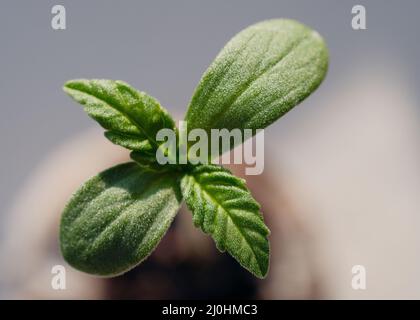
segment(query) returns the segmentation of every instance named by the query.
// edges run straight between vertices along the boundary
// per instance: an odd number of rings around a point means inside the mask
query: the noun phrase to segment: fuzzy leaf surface
[[[269,243],[268,238],[269,230],[264,223],[262,214],[260,212],[260,205],[256,202],[247,188],[244,180],[233,175],[227,170],[215,165],[202,165],[196,167],[182,178],[181,189],[187,204],[193,215],[194,224],[205,232],[212,235],[217,247],[221,252],[226,251],[231,255],[245,268],[259,278],[264,278],[268,271],[269,263]]]
[[[127,271],[141,262],[153,251],[169,227],[179,208],[182,198],[179,187],[179,175],[160,173],[145,170],[133,162],[113,167],[88,180],[73,196],[63,212],[60,229],[60,240],[62,253],[66,261],[75,268],[88,273],[104,276],[114,276]]]
[[[253,25],[245,29],[230,40],[204,74],[193,95],[185,118],[188,122],[188,129],[201,128],[208,132],[212,129],[261,129],[265,128],[307,97],[320,85],[326,74],[328,66],[328,52],[324,41],[317,32],[294,20],[278,19],[264,21]]]
[[[158,144],[156,141],[156,133],[161,129],[165,128],[174,129],[175,125],[174,121],[165,109],[161,106],[157,100],[143,92],[139,92],[128,84],[121,81],[93,79],[94,80],[81,79],[68,81],[63,88],[66,93],[76,101],[83,105],[86,112],[102,126],[106,130],[105,135],[111,142],[122,146],[131,150],[148,152],[155,149]]]

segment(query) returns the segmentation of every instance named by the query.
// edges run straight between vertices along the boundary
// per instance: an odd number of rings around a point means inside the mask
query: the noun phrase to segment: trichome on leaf
[[[162,143],[156,140],[156,133],[162,129],[176,130],[175,122],[167,111],[152,97],[133,88],[125,82],[109,80],[81,80],[68,81],[63,88],[72,98],[84,106],[85,111],[105,129],[105,136],[112,142],[130,150],[133,161],[113,167],[88,180],[72,197],[63,212],[60,229],[61,251],[66,261],[79,270],[102,276],[114,276],[125,272],[137,265],[154,250],[169,227],[184,199],[192,213],[194,224],[212,236],[219,250],[228,252],[245,268],[261,279],[267,275],[269,267],[270,248],[268,239],[269,231],[264,222],[260,207],[247,188],[245,182],[220,166],[204,164],[192,165],[161,165],[156,162],[156,152]],[[245,29],[228,42],[204,74],[193,95],[185,117],[188,122],[188,131],[198,127],[209,133],[211,129],[264,129],[312,93],[324,79],[328,65],[328,54],[324,41],[318,33],[296,21],[283,19],[277,19],[260,22]]]

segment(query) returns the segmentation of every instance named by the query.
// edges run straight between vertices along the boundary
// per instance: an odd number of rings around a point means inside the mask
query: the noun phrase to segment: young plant
[[[184,198],[192,214],[194,224],[212,236],[219,250],[228,252],[245,268],[261,279],[265,277],[269,267],[269,230],[264,223],[259,204],[254,200],[244,181],[218,165],[206,164],[191,165],[172,164],[160,165],[156,160],[156,153],[162,143],[156,139],[157,132],[164,128],[176,130],[175,122],[158,101],[143,92],[139,92],[122,81],[102,80],[72,80],[65,84],[64,89],[72,98],[84,106],[85,111],[105,129],[105,136],[112,142],[131,150],[131,157],[134,161],[113,167],[88,180],[72,197],[63,212],[60,230],[61,251],[66,261],[79,270],[101,276],[114,276],[125,272],[137,265],[153,251],[169,227]],[[185,119],[188,123],[188,131],[198,127],[209,133],[211,129],[262,129],[272,123],[312,93],[321,83],[326,73],[328,64],[328,54],[324,41],[318,33],[295,21],[282,19],[259,22],[247,28],[230,40],[204,74],[192,98]]]

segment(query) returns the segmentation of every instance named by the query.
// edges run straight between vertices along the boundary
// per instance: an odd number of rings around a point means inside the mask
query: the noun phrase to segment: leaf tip
[[[72,88],[74,85],[75,84],[81,81],[77,79],[72,79],[67,81],[66,81],[63,86],[63,89],[68,88]]]
[[[258,270],[250,270],[257,278],[261,279],[265,279],[267,276],[269,271],[270,263],[270,255],[268,254],[266,259],[260,263],[259,262],[259,266]]]
[[[66,81],[62,87],[62,90],[67,94],[71,96],[72,96],[73,90],[77,89],[78,85],[80,85],[81,82],[85,80],[82,79],[74,79]]]

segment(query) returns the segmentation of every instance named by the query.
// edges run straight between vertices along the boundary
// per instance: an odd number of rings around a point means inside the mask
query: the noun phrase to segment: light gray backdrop
[[[319,31],[327,41],[331,57],[329,74],[322,88],[311,99],[314,104],[324,99],[327,93],[334,89],[334,83],[355,66],[369,66],[369,62],[378,54],[384,54],[405,69],[405,75],[414,86],[420,81],[419,1],[362,1],[304,0],[280,1],[219,0],[205,1],[130,1],[78,0],[44,1],[0,0],[0,147],[0,221],[25,179],[49,152],[75,133],[95,125],[74,102],[62,92],[61,87],[66,80],[79,77],[121,79],[154,96],[170,111],[182,114],[201,75],[218,52],[233,35],[250,24],[269,18],[285,17],[297,19]],[[351,27],[351,7],[356,4],[364,4],[367,10],[367,31],[354,31]],[[67,11],[67,30],[57,31],[51,29],[51,7],[56,4],[63,4]],[[272,137],[281,128],[293,127],[295,121],[306,119],[316,113],[298,107],[288,120],[271,127]]]

